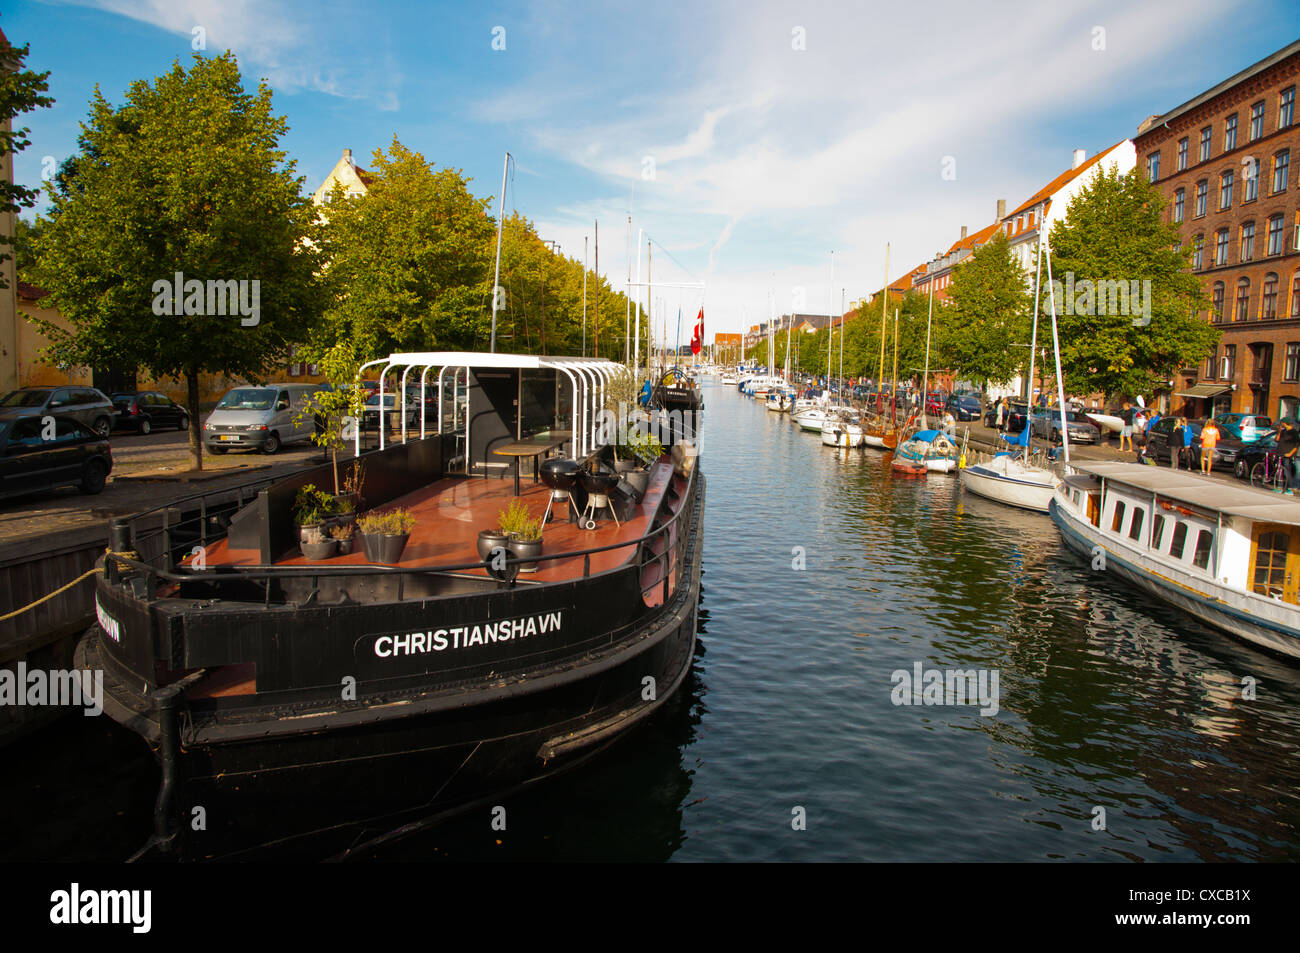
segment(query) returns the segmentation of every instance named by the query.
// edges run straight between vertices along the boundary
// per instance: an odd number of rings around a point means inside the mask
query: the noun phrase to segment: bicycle
[[[1273,490],[1281,493],[1286,487],[1288,483],[1282,456],[1272,453],[1265,453],[1264,458],[1253,465],[1250,474],[1250,482],[1252,487]]]

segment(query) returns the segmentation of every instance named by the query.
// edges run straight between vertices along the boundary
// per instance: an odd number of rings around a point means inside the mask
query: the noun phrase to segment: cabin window
[[[1122,533],[1126,506],[1123,501],[1117,501],[1114,508],[1112,523],[1112,531],[1116,533]]]
[[[1258,540],[1253,582],[1253,592],[1264,595],[1280,595],[1284,588],[1287,555],[1290,543],[1288,533],[1279,531],[1261,533]]]
[[[1153,527],[1153,533],[1151,547],[1157,550],[1161,548],[1163,537],[1163,530],[1167,519],[1162,515],[1157,515]]]
[[[1184,552],[1187,534],[1187,524],[1182,521],[1177,521],[1172,536],[1169,555],[1174,559],[1181,560]]]
[[[1207,569],[1211,552],[1213,534],[1210,530],[1204,529],[1199,532],[1193,560],[1193,564],[1197,567],[1203,569]]]
[[[1134,508],[1129,535],[1132,540],[1139,540],[1144,520],[1144,515],[1145,511],[1139,508]]]

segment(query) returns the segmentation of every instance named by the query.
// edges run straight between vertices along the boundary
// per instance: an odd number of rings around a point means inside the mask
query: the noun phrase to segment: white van
[[[209,452],[219,454],[231,450],[259,450],[272,455],[283,445],[307,440],[315,430],[315,420],[308,416],[296,421],[315,392],[322,388],[320,384],[271,383],[264,385],[247,385],[234,388],[224,395],[203,425],[203,441]]]

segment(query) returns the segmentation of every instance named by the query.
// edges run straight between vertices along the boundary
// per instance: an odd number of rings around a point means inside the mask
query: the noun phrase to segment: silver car
[[[1059,435],[1061,420],[1060,410],[1053,408],[1034,408],[1031,420],[1031,434],[1054,443]],[[1065,414],[1069,438],[1072,443],[1096,443],[1100,441],[1100,429],[1082,413],[1068,410]]]
[[[203,442],[209,452],[220,454],[232,450],[259,450],[268,454],[276,453],[282,445],[308,440],[316,429],[316,421],[306,411],[312,395],[321,387],[317,384],[267,384],[236,387],[224,395],[203,425]]]

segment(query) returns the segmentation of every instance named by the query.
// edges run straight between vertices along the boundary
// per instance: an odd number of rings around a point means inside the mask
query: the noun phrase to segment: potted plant
[[[311,560],[323,560],[333,556],[336,548],[336,541],[326,535],[322,526],[315,525],[308,527],[304,527],[300,547],[304,556]]]
[[[329,536],[337,543],[339,555],[348,555],[352,552],[355,529],[355,522],[350,523],[341,523],[329,528]]]
[[[294,521],[300,528],[300,543],[306,543],[310,530],[321,529],[321,535],[325,534],[325,524],[332,506],[333,498],[310,483],[301,487],[296,493],[293,507]]]
[[[508,536],[507,547],[513,557],[521,560],[539,557],[542,552],[542,523],[540,519],[532,517],[526,505],[517,501],[499,513],[499,529]],[[533,562],[519,564],[519,572],[536,572],[539,564]]]
[[[477,540],[477,550],[481,560],[487,563],[491,558],[493,551],[497,549],[508,549],[509,535],[495,527],[480,531]]]
[[[395,563],[399,561],[410,534],[416,522],[415,517],[408,510],[400,509],[368,513],[357,521],[363,536],[363,547],[368,561],[379,563]]]

